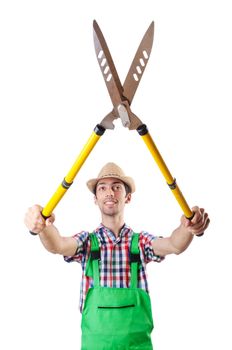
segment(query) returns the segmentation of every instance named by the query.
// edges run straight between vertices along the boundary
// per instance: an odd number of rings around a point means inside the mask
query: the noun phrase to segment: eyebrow
[[[111,184],[111,185],[120,184],[124,185],[123,184],[123,182],[116,181],[112,183]],[[103,182],[98,182],[97,186],[102,185],[106,185],[109,183]]]

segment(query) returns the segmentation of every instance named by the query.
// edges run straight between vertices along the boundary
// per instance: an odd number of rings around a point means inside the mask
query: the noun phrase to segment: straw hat
[[[119,166],[114,163],[110,162],[105,165],[101,170],[97,178],[91,179],[87,182],[87,186],[92,193],[95,193],[95,189],[98,182],[100,180],[104,178],[115,178],[120,180],[126,184],[128,185],[131,190],[132,194],[135,190],[135,185],[134,181],[131,177],[125,176],[124,172],[123,171]]]

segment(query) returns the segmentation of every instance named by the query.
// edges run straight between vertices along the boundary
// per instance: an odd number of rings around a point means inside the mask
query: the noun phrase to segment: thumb
[[[45,222],[47,227],[48,226],[49,226],[53,224],[55,220],[55,216],[52,212],[51,216],[48,217]]]
[[[181,219],[181,222],[184,227],[189,227],[191,225],[191,221],[183,215]]]
[[[52,222],[51,218],[47,218],[49,219],[46,219],[45,224],[46,222],[46,226],[48,226],[52,225],[53,221]]]

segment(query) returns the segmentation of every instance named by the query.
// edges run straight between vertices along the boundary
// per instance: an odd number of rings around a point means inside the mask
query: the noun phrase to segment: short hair
[[[126,194],[127,195],[132,192],[130,186],[123,182],[124,186],[125,186]]]
[[[126,194],[127,195],[130,193],[132,193],[130,186],[124,182],[121,183],[123,183],[125,188]],[[94,188],[94,195],[96,196],[97,183],[96,186]]]

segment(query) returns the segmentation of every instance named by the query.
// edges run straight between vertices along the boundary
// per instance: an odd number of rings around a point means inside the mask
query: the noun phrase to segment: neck
[[[114,233],[116,237],[118,237],[122,228],[124,224],[124,217],[122,216],[109,216],[103,215],[102,218],[102,223],[105,227],[109,229]]]

